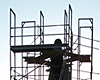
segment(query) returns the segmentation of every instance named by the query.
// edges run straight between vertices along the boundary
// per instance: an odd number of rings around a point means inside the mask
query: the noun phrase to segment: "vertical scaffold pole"
[[[44,16],[43,14],[42,11],[40,11],[40,45],[44,45]],[[40,67],[39,73],[40,73],[40,80],[41,80],[41,78],[43,78],[43,80],[44,80],[44,65]],[[40,63],[41,63],[42,60],[42,58],[44,58],[44,57],[42,57],[40,58]],[[40,52],[40,55],[42,55],[42,53]],[[40,64],[41,65],[41,64]],[[42,68],[43,68],[43,69]],[[42,75],[41,75],[42,74]]]
[[[92,76],[93,68],[93,19],[90,19],[91,25],[92,23],[91,32],[92,32],[91,39],[91,80],[92,80]]]
[[[25,23],[22,23],[21,26],[22,26],[21,29],[21,44],[23,47],[23,27]],[[22,80],[23,80],[23,51],[21,55],[22,55]]]
[[[90,54],[91,58],[91,62],[90,60],[91,64],[91,69],[90,76],[90,80],[92,80],[92,76],[93,66],[93,18],[79,18],[78,21],[78,53],[80,56],[80,47],[81,41],[80,43],[81,39],[81,28],[87,28],[91,29],[91,56]],[[91,22],[91,26],[80,26],[80,21],[82,20],[89,20]],[[80,58],[79,56],[79,60],[77,64],[77,79],[80,80]]]
[[[11,7],[10,9],[10,48],[11,46]],[[10,80],[11,80],[11,68],[12,70],[11,65],[11,48],[10,51]]]
[[[16,44],[16,15],[14,11],[10,8],[10,49],[11,47],[12,42],[11,44],[11,39],[12,37],[11,36],[12,32],[11,34],[12,24],[12,16],[11,16],[13,13],[14,17],[14,27],[13,25],[14,29],[14,47]],[[10,51],[10,80],[11,80],[11,74],[12,76],[11,72],[12,68],[11,55],[11,48]],[[17,71],[16,70],[16,53],[14,51],[14,71]],[[14,72],[14,78],[16,78],[16,73]]]
[[[81,55],[80,54],[80,20],[78,18],[78,55]],[[81,60],[77,61],[77,80],[80,80],[80,61]],[[79,56],[78,57],[79,60]]]

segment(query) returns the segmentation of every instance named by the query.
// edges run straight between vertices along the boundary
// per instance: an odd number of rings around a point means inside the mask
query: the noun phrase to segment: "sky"
[[[100,40],[100,34],[99,36],[100,30],[100,11],[100,5],[99,7],[100,1],[98,0],[0,0],[0,33],[0,66],[0,80],[10,80],[9,75],[9,63],[10,65],[9,56],[9,37],[9,26],[10,12],[10,8],[12,8],[16,14],[17,16],[17,26],[21,26],[21,21],[28,21],[35,20],[38,25],[40,20],[39,17],[40,17],[39,15],[40,9],[43,13],[45,18],[45,25],[52,24],[63,24],[63,22],[64,10],[68,10],[68,4],[71,4],[73,11],[73,32],[74,34],[78,34],[78,18],[93,18],[94,32],[94,39],[99,40]],[[94,42],[94,47],[95,47],[99,48],[99,50],[94,50],[93,61],[93,72],[100,73],[100,64],[99,66],[100,57],[100,42]],[[100,79],[99,75],[93,74],[93,80],[98,80]],[[87,32],[83,32],[84,35],[87,36],[88,36],[88,34]]]

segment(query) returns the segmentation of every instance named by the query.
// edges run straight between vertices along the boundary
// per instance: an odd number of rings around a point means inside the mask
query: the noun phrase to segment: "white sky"
[[[59,24],[63,23],[63,14],[65,9],[68,10],[68,4],[71,4],[73,11],[73,33],[76,34],[77,34],[78,29],[77,24],[78,18],[83,17],[92,17],[94,20],[94,39],[100,40],[99,34],[100,30],[100,12],[100,1],[98,0],[65,0],[15,0],[1,0],[0,3],[0,27],[1,25],[0,32],[0,45],[1,43],[0,50],[0,80],[9,80],[9,14],[10,8],[11,8],[16,12],[17,16],[17,26],[20,26],[21,22],[22,21],[35,20],[39,25],[39,20],[40,14],[39,16],[39,12],[41,9],[43,13],[45,18],[45,24]],[[93,72],[95,72],[100,73],[100,64],[99,66],[100,57],[99,59],[100,54],[100,50],[94,50],[93,63]],[[93,80],[98,80],[100,79],[100,75],[94,75],[93,73]],[[98,43],[94,42],[94,47],[100,48],[100,43]],[[86,34],[88,35],[88,33],[83,33]]]

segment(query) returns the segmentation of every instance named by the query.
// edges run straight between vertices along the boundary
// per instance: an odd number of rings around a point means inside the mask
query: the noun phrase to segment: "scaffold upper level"
[[[75,40],[73,39],[74,35],[72,29],[72,9],[70,4],[69,7],[68,15],[65,9],[64,12],[64,22],[63,24],[53,25],[44,25],[44,16],[41,10],[40,13],[40,25],[36,25],[36,21],[22,21],[21,26],[19,27],[16,26],[16,16],[15,12],[11,9],[10,10],[10,80],[32,80],[30,79],[39,80],[62,80],[75,80],[73,79],[81,80],[80,76],[81,74],[81,72],[80,67],[82,63],[89,63],[90,69],[89,80],[92,80],[92,73],[93,67],[92,63],[93,53],[93,18],[79,18],[78,21],[78,34],[76,39]],[[90,46],[82,45],[81,42],[81,29],[83,28],[90,28],[91,32],[91,38],[90,40],[91,44]],[[81,54],[81,46],[87,47],[90,48],[90,52],[83,54]],[[89,21],[91,25],[89,26],[81,26],[80,23],[82,20]],[[75,74],[77,74],[74,79],[73,76],[74,70],[76,70]],[[14,19],[13,27],[12,24],[12,15]],[[72,64],[75,62],[76,65],[77,63],[77,66]],[[62,31],[61,32],[57,31],[58,29]],[[52,28],[53,30],[53,31],[51,30]],[[73,67],[74,65],[75,69]],[[31,23],[31,27],[30,25]]]

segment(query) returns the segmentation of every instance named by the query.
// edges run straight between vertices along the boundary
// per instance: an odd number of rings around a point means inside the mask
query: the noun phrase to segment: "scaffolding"
[[[73,37],[76,36],[73,34],[72,27],[72,9],[70,4],[69,7],[68,15],[65,9],[64,12],[64,22],[63,24],[53,25],[44,25],[44,16],[41,10],[40,13],[40,25],[36,25],[36,21],[22,21],[21,23],[21,27],[17,27],[16,24],[16,16],[15,12],[11,9],[10,10],[10,80],[32,80],[30,79],[37,80],[48,80],[46,79],[53,80],[75,80],[73,79],[82,80],[92,80],[93,60],[93,18],[79,18],[78,21],[78,32],[77,39],[74,41]],[[81,42],[81,38],[83,38],[81,35],[81,29],[83,28],[90,28],[91,32],[91,39],[88,39],[91,41],[91,45],[90,46],[82,45]],[[90,70],[88,79],[81,79],[80,75],[81,75],[80,65],[84,63],[88,63],[92,65],[89,66]],[[63,58],[63,60],[62,65],[51,65],[52,62],[51,59],[52,58],[60,54]],[[80,53],[81,48],[80,47],[82,46],[87,47],[91,49],[90,54],[88,55],[84,54],[84,55]],[[61,68],[59,72],[61,72],[58,74],[52,74],[49,72],[52,72],[51,67]],[[89,20],[91,25],[92,26],[81,26],[80,23],[83,20]],[[52,42],[59,38],[62,42],[62,44],[58,44],[56,45]],[[73,69],[73,62],[77,62],[77,68]],[[73,77],[73,71],[75,71],[77,72],[77,76]],[[57,32],[57,30],[59,30],[62,32]],[[53,79],[51,79],[48,77],[53,77]],[[76,43],[76,47],[72,47],[75,45]],[[77,53],[74,53],[74,51],[77,51]],[[83,37],[86,39],[88,38]],[[49,30],[52,29],[51,31]],[[62,48],[60,49],[57,48]],[[59,60],[58,62],[60,63]],[[47,30],[49,31],[46,31]]]

